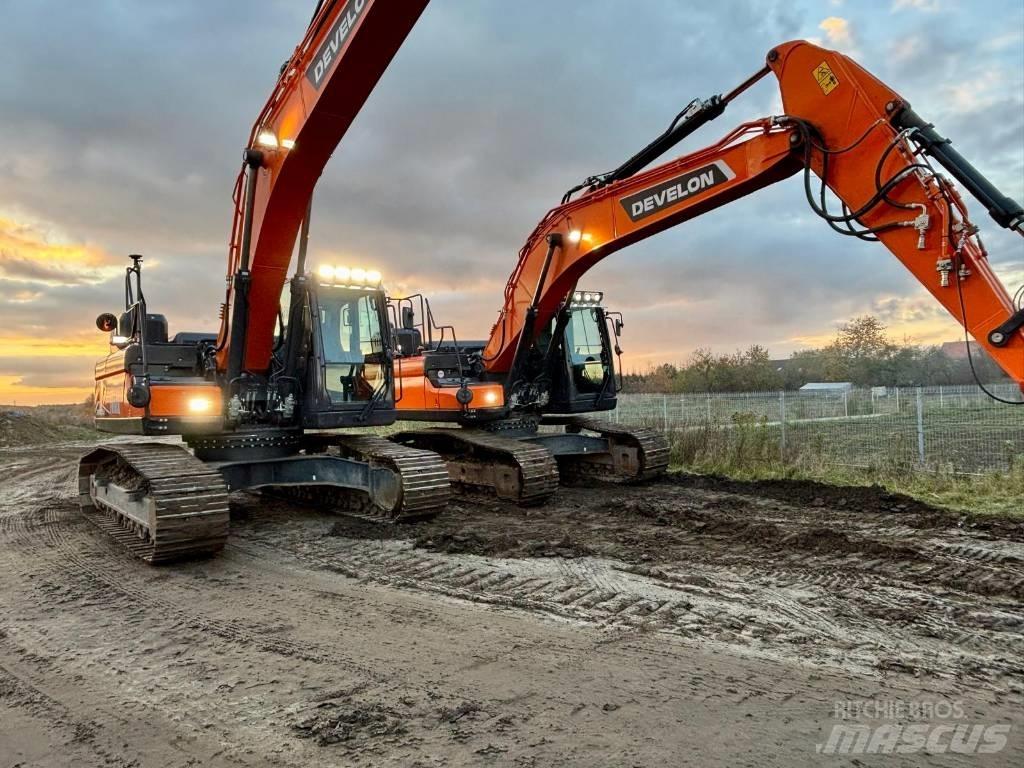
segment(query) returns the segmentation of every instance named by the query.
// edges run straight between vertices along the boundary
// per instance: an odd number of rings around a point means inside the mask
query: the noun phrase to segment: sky
[[[568,0],[433,0],[327,166],[314,196],[310,260],[378,267],[393,294],[427,293],[439,320],[456,325],[460,338],[484,338],[497,315],[505,282],[526,236],[566,189],[592,173],[614,167],[652,139],[690,99],[725,92],[759,68],[772,45],[801,37],[848,54],[903,95],[1010,198],[1024,200],[1024,2],[952,0],[720,0],[716,2]],[[231,193],[244,142],[282,64],[302,36],[315,3],[304,0],[178,0],[167,4],[124,0],[0,0],[0,402],[25,404],[79,401],[90,392],[93,363],[108,349],[94,317],[122,307],[122,276],[129,252],[146,255],[145,284],[150,310],[168,315],[171,330],[216,330],[231,222]],[[777,357],[829,340],[838,324],[863,313],[879,315],[895,338],[932,343],[958,338],[959,328],[884,247],[836,235],[810,212],[796,177],[615,254],[590,272],[580,287],[606,291],[606,304],[627,317],[623,342],[627,371],[685,359],[697,346],[725,352],[761,343]],[[714,142],[740,122],[782,111],[776,81],[768,77],[675,151],[682,154]],[[1024,279],[1024,240],[1000,229],[974,204],[992,263],[1012,293]]]

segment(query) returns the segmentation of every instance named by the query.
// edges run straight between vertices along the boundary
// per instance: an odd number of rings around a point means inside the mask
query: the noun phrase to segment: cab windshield
[[[602,389],[608,371],[603,356],[603,340],[601,330],[601,318],[597,309],[592,307],[585,307],[572,309],[570,320],[565,331],[565,345],[572,370],[573,380],[578,393],[599,393]]]
[[[372,400],[387,384],[384,367],[386,363],[380,321],[382,310],[380,297],[375,293],[333,289],[321,291],[318,297],[319,318],[322,337],[326,388],[332,403],[346,403]]]

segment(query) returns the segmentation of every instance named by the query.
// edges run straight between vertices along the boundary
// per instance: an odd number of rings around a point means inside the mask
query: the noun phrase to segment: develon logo
[[[619,201],[625,211],[633,222],[643,219],[698,193],[735,178],[735,173],[723,160],[717,160],[712,163],[623,198]]]
[[[358,21],[367,4],[367,0],[350,0],[341,13],[306,73],[307,77],[315,88],[319,89],[325,76],[330,70],[331,65]]]

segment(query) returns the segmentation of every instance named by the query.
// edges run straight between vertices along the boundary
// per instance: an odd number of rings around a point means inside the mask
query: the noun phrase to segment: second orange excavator
[[[835,232],[884,244],[1017,383],[1024,384],[1024,312],[996,277],[958,190],[937,165],[972,195],[1000,226],[1024,235],[1024,209],[1000,192],[898,94],[845,55],[800,40],[773,47],[763,68],[729,93],[690,103],[663,134],[612,172],[588,177],[543,217],[523,247],[507,285],[499,316],[486,342],[459,342],[451,328],[436,325],[428,303],[420,295],[392,301],[399,349],[395,359],[396,397],[400,420],[455,423],[462,428],[431,427],[401,432],[394,441],[443,454],[455,485],[484,488],[524,504],[540,503],[555,491],[560,477],[587,475],[639,480],[657,475],[667,467],[668,451],[664,438],[648,430],[628,429],[584,415],[614,409],[617,391],[612,345],[622,328],[622,317],[608,314],[601,306],[601,293],[579,289],[579,282],[591,267],[618,250],[801,172],[809,205]],[[729,103],[769,73],[777,77],[785,114],[743,123],[713,145],[643,172],[659,156],[723,112]],[[827,188],[840,200],[841,211],[829,212]],[[540,430],[543,425],[562,425],[563,432]]]

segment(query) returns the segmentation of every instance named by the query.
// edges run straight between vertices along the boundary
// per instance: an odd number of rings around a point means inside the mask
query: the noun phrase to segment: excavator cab
[[[621,320],[609,315],[601,303],[604,295],[600,292],[576,290],[573,294],[566,316],[560,323],[558,319],[552,320],[551,329],[538,338],[539,348],[553,342],[561,348],[546,357],[552,361],[550,368],[551,382],[550,400],[546,410],[550,413],[567,414],[611,410],[615,409],[617,388],[614,357],[621,352],[617,343],[618,335],[621,330]]]
[[[301,275],[292,279],[288,312],[289,320],[280,337],[283,354],[279,359],[285,378],[303,382],[299,390],[302,398],[301,419],[303,427],[316,429],[389,424],[395,421],[391,328],[389,321],[387,299],[381,284],[381,275],[375,271],[323,265],[315,275]]]

